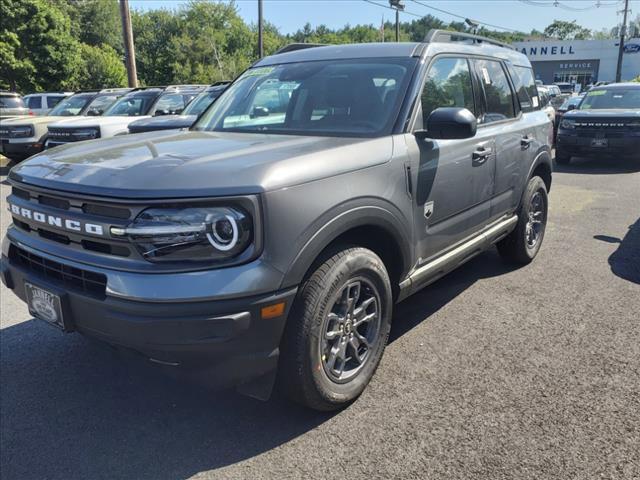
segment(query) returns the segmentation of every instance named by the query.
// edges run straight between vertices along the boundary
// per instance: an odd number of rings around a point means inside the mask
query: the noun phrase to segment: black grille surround
[[[100,138],[100,129],[97,127],[48,127],[48,136],[49,140],[57,144],[62,143],[82,141],[89,139],[85,136],[79,138],[75,133],[80,131],[95,130],[97,135],[92,138]]]
[[[107,279],[105,275],[77,268],[44,258],[14,245],[11,245],[9,251],[9,260],[25,269],[36,276],[55,281],[57,283],[61,283],[70,289],[99,298],[104,298],[106,294]]]

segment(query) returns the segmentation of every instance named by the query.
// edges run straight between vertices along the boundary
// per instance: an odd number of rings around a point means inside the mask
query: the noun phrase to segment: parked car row
[[[136,121],[144,120],[151,123],[143,123],[132,130],[134,132],[187,127],[216,99],[229,82],[219,82],[210,86],[204,85],[177,85],[158,87],[104,89],[92,91],[82,91],[61,99],[47,116],[20,116],[4,119],[0,128],[0,153],[14,160],[22,160],[43,150],[67,143],[121,135],[129,133],[128,127]],[[194,99],[198,99],[189,110],[185,110]],[[15,104],[21,104],[15,98],[7,96]],[[49,98],[45,95],[43,101],[48,102]]]

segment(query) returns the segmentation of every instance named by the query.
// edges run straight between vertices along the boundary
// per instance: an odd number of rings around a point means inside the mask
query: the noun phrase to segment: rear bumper
[[[587,156],[609,156],[613,155],[633,158],[640,156],[640,136],[628,136],[620,138],[608,138],[608,147],[596,147],[592,146],[592,141],[597,137],[586,137],[574,135],[568,135],[560,131],[557,136],[556,145],[557,150],[560,150],[564,155]]]
[[[220,386],[238,386],[276,372],[279,353],[279,346],[287,316],[296,293],[297,288],[243,297],[203,300],[198,298],[164,301],[150,301],[125,299],[108,295],[99,295],[68,286],[45,269],[39,270],[24,264],[13,252],[16,247],[5,240],[0,266],[2,282],[22,300],[26,301],[25,281],[61,296],[64,319],[70,331],[75,331],[115,346],[135,351],[150,360],[189,374],[205,374],[208,383]],[[285,302],[284,311],[279,317],[264,319],[261,315],[262,307]],[[76,268],[78,265],[42,252],[36,252],[42,259]],[[163,274],[140,274],[140,283],[152,275],[157,286]],[[175,287],[176,276],[167,276],[166,292]]]

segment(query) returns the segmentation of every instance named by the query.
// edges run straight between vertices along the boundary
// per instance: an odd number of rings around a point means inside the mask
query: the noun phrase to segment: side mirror
[[[156,110],[154,116],[161,116],[168,115],[170,112],[167,110]]]
[[[269,111],[267,107],[257,106],[253,109],[251,117],[253,118],[260,117],[265,117],[269,115]]]
[[[103,112],[102,110],[96,109],[91,109],[87,112],[87,116],[100,116]]]
[[[445,139],[465,139],[474,137],[477,130],[477,120],[473,113],[464,108],[441,107],[433,111],[426,120],[426,130],[415,131],[414,134],[417,138]]]
[[[577,106],[574,104],[570,104],[569,106],[568,104],[567,111],[569,111],[577,109]]]

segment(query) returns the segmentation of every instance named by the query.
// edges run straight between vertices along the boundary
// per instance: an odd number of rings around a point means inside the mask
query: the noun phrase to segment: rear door
[[[484,130],[472,138],[459,140],[440,140],[418,139],[412,134],[406,135],[409,156],[417,174],[415,178],[415,198],[414,219],[417,249],[421,261],[425,261],[469,236],[486,224],[490,215],[490,206],[495,168],[495,146],[492,132]],[[467,57],[446,55],[436,57],[428,68],[421,96],[420,108],[413,130],[421,130],[432,110],[441,107],[456,107],[467,108],[475,114],[479,113],[477,85],[473,78],[472,67]]]
[[[483,136],[494,139],[495,144],[494,179],[491,206],[489,220],[494,220],[503,215],[517,205],[521,193],[520,186],[522,182],[523,169],[529,164],[528,159],[534,134],[527,129],[513,87],[508,76],[506,64],[498,59],[477,58],[472,61],[483,95],[483,105],[478,130]]]

